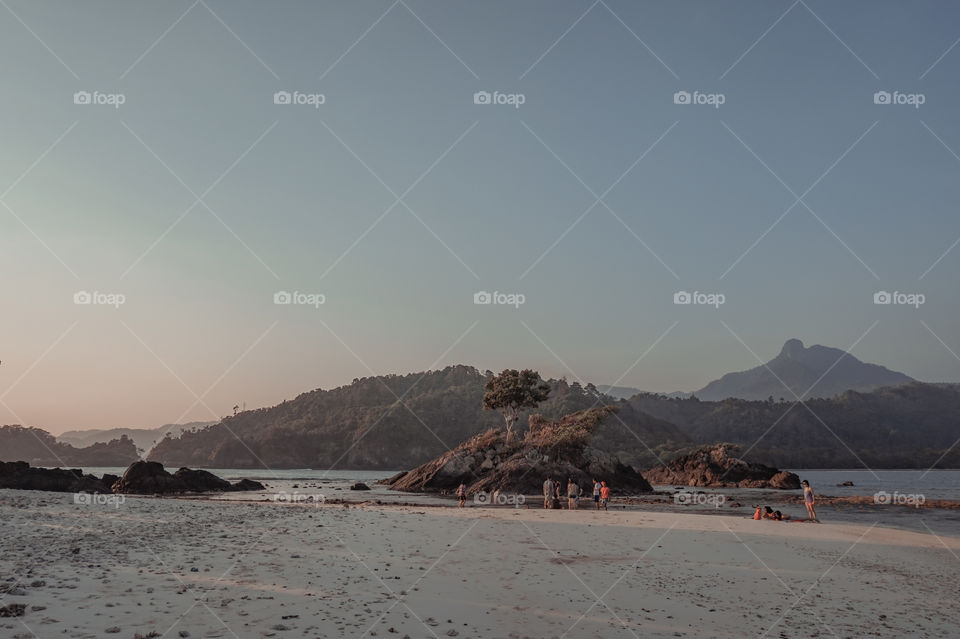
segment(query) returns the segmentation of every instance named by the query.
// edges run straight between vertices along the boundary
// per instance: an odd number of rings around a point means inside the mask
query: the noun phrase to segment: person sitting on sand
[[[765,506],[764,508],[765,510],[763,514],[763,519],[768,519],[775,520],[776,517],[774,512],[770,506]]]
[[[601,490],[602,486],[600,481],[594,478],[593,483],[593,498],[595,505],[595,509],[599,512],[600,508]]]
[[[610,488],[604,480],[601,484],[600,494],[601,496],[601,502],[604,510],[606,511],[607,509],[610,496]]]
[[[577,509],[577,502],[579,498],[579,487],[572,478],[568,478],[567,490],[568,504],[568,509],[573,510]]]
[[[553,498],[554,498],[555,488],[552,478],[548,477],[545,481],[543,485],[544,505],[544,509],[548,509],[551,507]]]
[[[814,509],[815,501],[814,493],[807,480],[803,480],[801,483],[803,487],[804,502],[808,512],[809,519],[818,523],[819,523],[819,520]]]
[[[757,506],[755,512],[753,516],[753,520],[761,520],[763,517],[763,507],[761,506]]]
[[[458,508],[463,508],[465,504],[466,500],[466,488],[465,483],[461,483],[457,489],[456,494],[458,498]]]

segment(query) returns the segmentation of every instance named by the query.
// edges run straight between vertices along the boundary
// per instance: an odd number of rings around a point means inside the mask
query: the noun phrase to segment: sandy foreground
[[[758,521],[737,517],[634,511],[550,511],[510,507],[426,508],[369,504],[360,506],[249,503],[127,497],[123,503],[75,504],[72,495],[0,489],[0,605],[25,604],[23,617],[0,618],[0,638],[174,637],[604,637],[960,637],[960,539],[869,526]]]

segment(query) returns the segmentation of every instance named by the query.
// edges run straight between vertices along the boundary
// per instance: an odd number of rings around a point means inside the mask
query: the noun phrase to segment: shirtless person
[[[551,503],[553,499],[555,491],[555,487],[553,481],[549,476],[545,481],[543,485],[544,505],[544,509],[548,509],[551,508]]]
[[[579,497],[579,487],[572,478],[568,478],[567,490],[568,504],[568,509],[573,510],[577,509],[577,504]]]

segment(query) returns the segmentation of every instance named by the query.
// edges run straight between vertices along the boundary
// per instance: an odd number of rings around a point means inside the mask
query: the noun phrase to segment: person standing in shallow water
[[[568,502],[568,509],[573,510],[577,509],[577,503],[579,496],[579,487],[572,478],[568,478],[567,490]]]
[[[607,511],[609,502],[611,489],[604,480],[601,484],[601,501],[604,511]]]
[[[594,482],[593,489],[593,499],[595,504],[595,508],[598,512],[600,510],[600,506],[601,490],[602,486],[600,481],[596,478],[592,481]]]
[[[554,498],[555,488],[552,478],[548,477],[543,484],[544,506],[543,504],[544,509],[548,509],[551,507],[553,498]]]
[[[466,498],[466,487],[464,483],[461,483],[457,489],[456,493],[458,498],[458,508],[463,508],[465,504]]]
[[[807,480],[803,480],[802,483],[804,498],[804,502],[808,512],[808,519],[820,523],[815,511],[815,498],[814,493]]]

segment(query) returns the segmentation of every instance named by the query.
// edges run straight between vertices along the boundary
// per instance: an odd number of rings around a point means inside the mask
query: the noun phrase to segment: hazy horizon
[[[697,390],[727,372],[749,369],[776,356],[787,338],[833,347],[925,382],[960,382],[960,302],[954,277],[960,265],[960,110],[960,7],[947,2],[787,2],[655,4],[625,2],[434,2],[418,0],[286,5],[284,11],[247,1],[57,5],[10,0],[0,10],[0,49],[7,92],[0,110],[0,300],[0,423],[36,426],[54,432],[215,420],[236,406],[267,407],[315,388],[333,388],[365,376],[422,371],[462,363],[481,369],[535,368],[545,376],[664,392]]]

